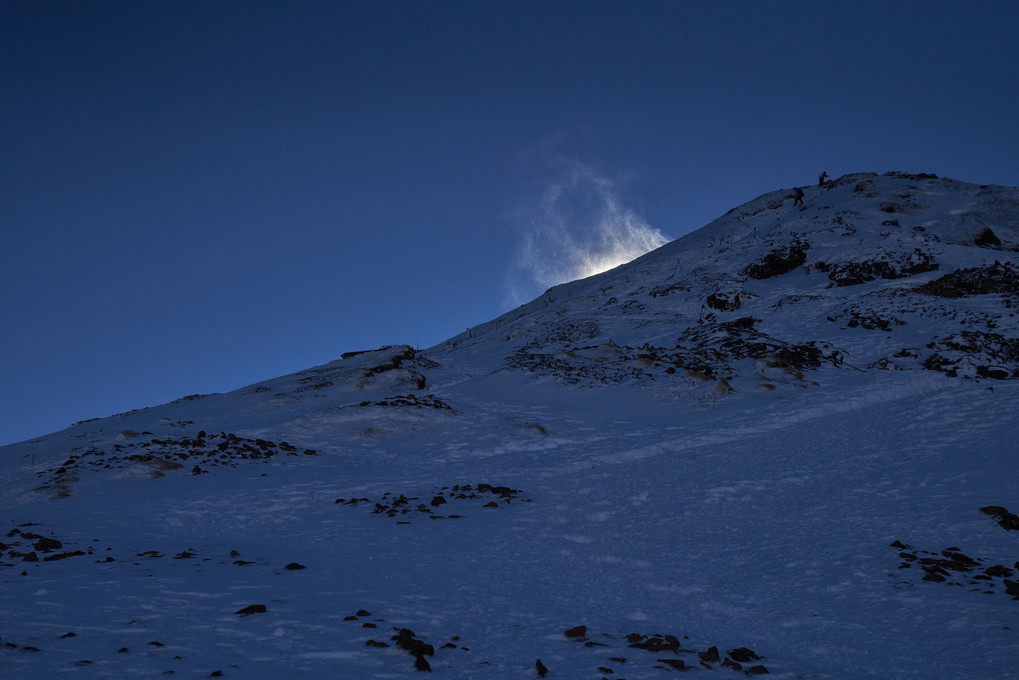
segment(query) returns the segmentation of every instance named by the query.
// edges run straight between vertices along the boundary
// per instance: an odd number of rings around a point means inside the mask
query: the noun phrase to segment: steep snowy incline
[[[535,301],[429,350],[430,356],[480,372],[516,367],[579,383],[649,380],[682,389],[682,378],[715,381],[764,371],[755,387],[772,388],[769,376],[827,365],[889,369],[925,367],[951,374],[1019,376],[1019,350],[1013,310],[1019,298],[1019,189],[981,186],[925,175],[863,173],[844,177],[821,188],[806,187],[805,206],[795,206],[792,191],[772,192],[743,205],[704,228],[608,273],[552,288]]]
[[[1016,484],[1019,392],[1015,320],[1019,190],[895,173],[852,175],[805,191],[805,206],[794,206],[791,190],[767,193],[681,240],[605,274],[553,288],[536,301],[424,352],[403,345],[347,354],[334,362],[223,394],[201,396],[96,420],[0,451],[0,662],[5,677],[374,678],[416,677],[427,668],[437,677],[660,680],[684,669],[721,680],[765,673],[778,679],[1014,679],[1019,635],[1019,496]]]

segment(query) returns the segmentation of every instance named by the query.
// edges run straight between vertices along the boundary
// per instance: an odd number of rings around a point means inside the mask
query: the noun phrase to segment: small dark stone
[[[787,247],[776,249],[766,254],[760,262],[749,265],[743,270],[743,274],[756,279],[766,279],[782,275],[792,271],[803,264],[806,260],[806,249],[810,244],[797,242]]]
[[[368,611],[363,609],[359,609],[356,613],[356,616],[360,617],[364,617],[371,616],[371,612]]]
[[[745,663],[753,660],[757,660],[760,658],[756,653],[749,649],[744,647],[729,650],[727,654],[729,657],[738,662]]]
[[[293,571],[296,570],[302,570],[306,568],[305,566],[300,564],[296,562],[293,562],[285,565],[284,569]]]
[[[391,639],[397,640],[395,645],[415,655],[423,655],[434,656],[434,647],[430,644],[424,642],[416,638],[414,633],[410,629],[402,628],[398,630],[398,634]]]
[[[234,613],[238,615],[245,616],[250,615],[258,613],[263,613],[267,612],[266,606],[262,604],[255,604],[242,608]]]
[[[1014,571],[1000,564],[996,564],[984,570],[985,574],[994,577],[1009,577],[1013,575]]]
[[[758,675],[767,674],[770,672],[762,665],[758,665],[750,668],[747,672],[750,675]]]
[[[974,244],[981,247],[1000,246],[1001,242],[1000,240],[989,227],[984,227],[982,231],[974,238]]]
[[[77,635],[73,632],[69,632],[62,635],[60,639],[64,639],[74,637]]]
[[[446,499],[442,496],[438,495],[432,498],[430,503],[432,507],[436,507],[447,503]]]
[[[75,551],[59,553],[45,557],[43,561],[50,562],[65,559],[70,557],[86,555],[84,551],[77,550],[79,551]]]
[[[1001,527],[1007,530],[1019,530],[1019,517],[1013,513],[1009,512],[1006,508],[999,506],[988,506],[981,508],[981,512],[991,516],[998,522]]]
[[[59,549],[63,546],[62,542],[56,539],[50,538],[42,537],[33,546],[35,550],[46,552]]]
[[[211,672],[209,677],[223,677],[223,672],[220,670],[216,670],[216,671]]]
[[[128,653],[129,651],[129,649],[125,647],[123,647],[118,650],[118,653]]]
[[[713,646],[704,652],[698,652],[698,656],[702,661],[716,663],[720,661],[720,655],[717,646]]]
[[[569,638],[582,638],[586,636],[587,629],[585,625],[579,625],[569,629],[564,632],[564,635]]]
[[[644,649],[649,652],[655,653],[666,652],[677,653],[679,648],[679,640],[674,636],[667,636],[671,639],[663,639],[660,635],[655,636],[642,642],[637,642],[630,645],[630,647]]]
[[[666,665],[675,670],[685,671],[687,668],[684,661],[681,659],[658,659],[657,661]]]
[[[548,668],[544,665],[540,659],[537,659],[535,663],[535,668],[539,677],[545,677],[548,672]]]

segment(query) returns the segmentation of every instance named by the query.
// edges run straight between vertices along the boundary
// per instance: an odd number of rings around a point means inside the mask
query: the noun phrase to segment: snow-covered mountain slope
[[[1014,312],[1019,294],[1019,191],[917,175],[852,175],[806,191],[802,208],[786,190],[761,196],[694,233],[605,274],[555,287],[533,302],[424,352],[403,345],[345,355],[335,362],[225,394],[201,396],[93,421],[0,451],[0,663],[5,678],[102,677],[383,678],[430,672],[450,678],[661,678],[683,670],[720,678],[763,673],[782,678],[1015,678],[1019,633],[1019,487],[1016,482],[1019,351]]]
[[[746,374],[744,359],[756,360],[761,385],[767,387],[774,368],[804,369],[828,365],[895,370],[923,366],[952,375],[991,375],[1019,377],[1019,354],[1012,311],[1019,286],[1019,193],[1013,188],[978,186],[926,175],[849,175],[819,188],[807,188],[803,207],[795,206],[792,191],[775,191],[739,207],[705,228],[606,274],[553,288],[537,300],[435,348],[434,356],[477,354],[480,366],[495,355],[510,355],[509,365],[554,375],[571,382],[649,380],[674,384],[674,370],[720,380]]]

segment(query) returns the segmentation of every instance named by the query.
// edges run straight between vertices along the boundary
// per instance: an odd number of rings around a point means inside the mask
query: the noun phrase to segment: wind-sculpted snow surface
[[[1019,505],[1014,478],[1019,430],[1015,311],[1019,204],[1016,190],[898,173],[842,177],[825,188],[807,187],[802,211],[785,190],[751,201],[694,234],[603,275],[557,287],[528,305],[423,352],[402,345],[346,354],[335,362],[221,395],[207,395],[75,425],[64,431],[0,450],[0,659],[4,677],[393,678],[429,673],[448,678],[662,678],[686,671],[714,678],[1015,678],[1019,641]]]

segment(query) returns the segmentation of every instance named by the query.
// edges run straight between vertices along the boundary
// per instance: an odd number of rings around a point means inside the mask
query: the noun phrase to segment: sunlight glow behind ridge
[[[650,225],[620,201],[615,183],[584,164],[572,162],[547,185],[539,205],[522,216],[523,242],[516,269],[525,276],[511,279],[509,295],[513,304],[520,304],[552,286],[602,273],[634,259],[667,243],[670,239]]]

